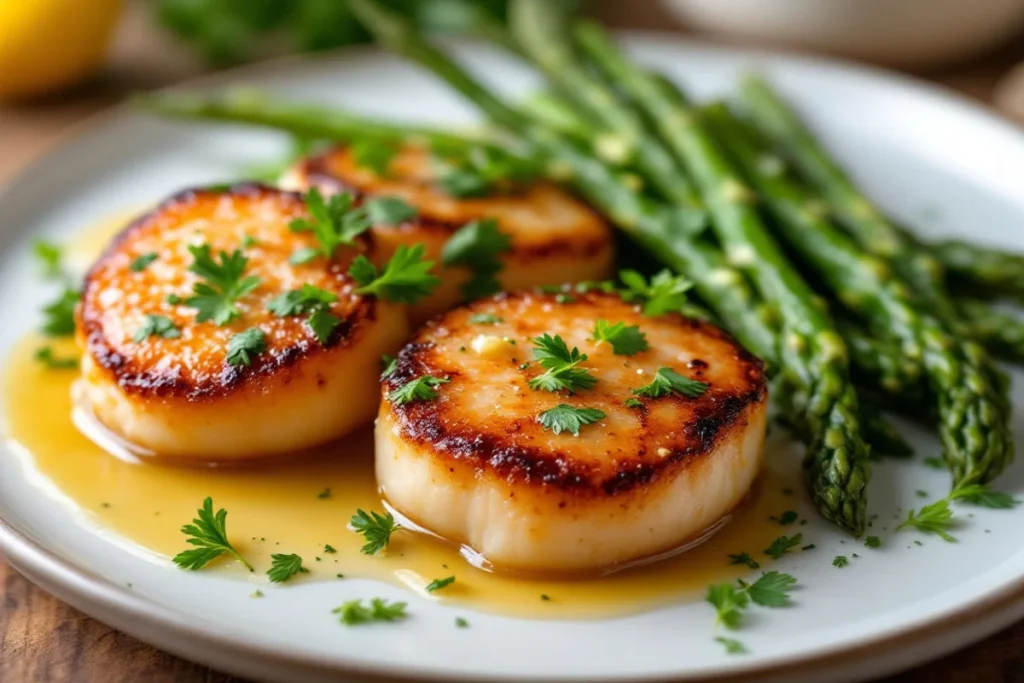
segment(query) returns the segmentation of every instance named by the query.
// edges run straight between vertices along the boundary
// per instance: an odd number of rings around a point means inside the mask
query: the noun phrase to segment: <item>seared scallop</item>
[[[397,197],[416,209],[417,215],[396,225],[376,224],[372,231],[380,259],[387,260],[400,245],[424,244],[427,258],[441,264],[444,245],[455,232],[474,220],[495,219],[499,230],[512,238],[509,249],[499,256],[502,268],[496,275],[501,289],[511,291],[547,284],[605,279],[611,274],[614,257],[613,231],[604,219],[584,203],[554,184],[540,181],[510,192],[472,198],[455,198],[437,186],[437,167],[426,148],[410,146],[401,149],[390,162],[386,177],[358,164],[350,147],[337,147],[302,161],[282,178],[281,185],[289,189],[319,188],[323,192],[349,191],[361,197]],[[443,281],[431,296],[410,307],[410,318],[417,324],[465,300],[462,287],[471,277],[471,272],[463,266],[439,267],[437,273]]]
[[[251,185],[222,190],[197,190],[180,193],[126,227],[88,273],[77,317],[77,337],[85,350],[81,376],[74,391],[80,408],[141,453],[211,461],[248,459],[297,451],[338,437],[371,420],[376,409],[380,356],[395,351],[409,333],[403,307],[355,293],[357,287],[346,272],[360,245],[338,249],[331,259],[319,257],[297,266],[288,262],[292,253],[317,246],[310,234],[289,231],[290,221],[308,216],[300,194]]]
[[[538,293],[506,293],[457,308],[423,327],[402,350],[385,378],[376,431],[376,473],[385,499],[401,516],[439,535],[469,547],[495,567],[540,572],[598,572],[668,552],[701,538],[745,498],[758,472],[765,433],[767,393],[762,365],[726,334],[709,323],[670,314],[652,318],[614,294],[594,292],[569,296]]]

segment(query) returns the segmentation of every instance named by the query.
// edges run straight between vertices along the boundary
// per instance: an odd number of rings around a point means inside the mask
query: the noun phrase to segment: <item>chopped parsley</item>
[[[791,510],[787,510],[778,517],[769,518],[773,521],[776,521],[779,525],[786,526],[792,524],[798,520],[798,512]]]
[[[489,313],[480,313],[469,316],[468,321],[470,324],[489,325],[494,325],[503,322],[503,318]]]
[[[314,187],[305,196],[305,200],[312,218],[296,218],[290,224],[290,229],[297,233],[311,232],[320,246],[300,249],[292,254],[289,260],[294,265],[301,265],[321,256],[329,261],[340,246],[353,244],[356,237],[370,228],[371,224],[366,209],[354,206],[354,199],[352,193],[344,192],[334,194],[326,202],[318,189]]]
[[[623,406],[630,408],[635,408],[642,407],[643,403],[639,400],[635,398],[630,398],[623,402]]]
[[[897,531],[913,528],[926,533],[934,533],[947,542],[955,542],[955,538],[947,532],[954,526],[953,513],[949,506],[949,501],[944,498],[924,507],[919,511],[910,510],[906,520],[896,527]]]
[[[444,578],[434,579],[424,588],[428,592],[433,592],[446,587],[455,582],[456,577],[454,575]]]
[[[881,539],[877,536],[868,536],[865,541],[865,546],[873,549],[881,547]]]
[[[348,273],[360,287],[355,291],[360,294],[371,294],[392,302],[412,304],[431,294],[440,282],[440,278],[429,273],[435,263],[423,259],[425,248],[423,244],[417,244],[411,247],[404,245],[400,245],[381,273],[362,253],[356,257],[350,267]]]
[[[74,369],[79,367],[79,358],[71,356],[65,357],[58,357],[51,346],[43,346],[35,350],[34,359],[50,369],[58,370],[63,369]]]
[[[730,560],[730,565],[739,565],[737,564],[745,565],[752,569],[757,569],[760,567],[759,563],[755,560],[746,552],[742,552],[737,554],[729,554],[728,556]]]
[[[334,547],[329,544],[325,544],[324,547],[323,552],[326,554],[335,554],[338,552],[337,551]]]
[[[796,585],[797,580],[791,575],[774,571],[768,571],[751,584],[739,579],[738,583],[754,603],[761,606],[773,608],[791,605],[789,593]]]
[[[530,159],[514,155],[492,146],[479,145],[457,155],[435,156],[436,180],[438,187],[451,196],[458,198],[480,197],[495,193],[503,187],[518,182],[530,180],[538,174],[539,166]]]
[[[633,394],[654,398],[660,397],[675,393],[692,398],[698,397],[705,393],[710,384],[704,382],[690,379],[667,367],[658,369],[652,382],[645,386],[633,390]]]
[[[681,276],[675,275],[665,268],[652,277],[649,283],[639,272],[632,270],[623,270],[618,274],[626,288],[620,292],[623,300],[630,301],[644,302],[643,310],[646,315],[655,316],[681,311],[687,303],[687,293],[693,286],[692,282]]]
[[[41,329],[44,334],[50,336],[68,336],[74,333],[75,329],[74,314],[76,306],[81,297],[81,293],[74,288],[66,287],[58,297],[43,308],[44,321]]]
[[[158,259],[158,254],[155,252],[149,252],[139,256],[132,261],[129,266],[129,270],[133,272],[141,272],[147,268],[151,263]]]
[[[745,654],[749,652],[743,644],[738,640],[721,636],[717,636],[715,641],[723,645],[727,654]]]
[[[33,243],[32,248],[32,252],[41,265],[44,277],[49,278],[59,278],[62,274],[62,268],[63,250],[61,246],[53,242],[42,239],[36,239]]]
[[[355,141],[350,147],[355,164],[359,167],[373,171],[376,175],[383,177],[388,175],[391,162],[397,154],[398,150],[393,144],[369,138]]]
[[[722,625],[730,629],[735,629],[739,627],[744,610],[749,604],[749,598],[745,592],[736,588],[733,584],[726,583],[709,586],[706,601],[716,608],[716,625]]]
[[[239,248],[229,254],[224,251],[219,251],[219,263],[213,258],[209,245],[205,244],[198,246],[188,246],[194,260],[188,269],[203,279],[193,285],[193,295],[183,302],[187,306],[197,310],[197,322],[211,320],[218,325],[225,325],[241,315],[235,304],[239,299],[257,288],[262,280],[256,276],[243,276],[248,260]]]
[[[510,250],[512,238],[499,230],[497,222],[493,219],[483,219],[468,223],[451,236],[444,246],[442,252],[442,262],[446,267],[461,266],[469,268],[473,274],[469,281],[462,285],[463,296],[468,300],[478,299],[500,291],[501,287],[495,275],[503,268],[499,255]]]
[[[791,550],[799,546],[802,541],[802,533],[798,533],[791,537],[781,536],[774,540],[770,546],[764,550],[765,554],[774,559],[778,559]]]
[[[554,392],[562,390],[572,392],[592,388],[598,381],[589,371],[578,366],[589,358],[575,347],[570,351],[562,338],[557,335],[553,337],[546,333],[533,340],[533,355],[546,372],[530,380],[529,385],[530,389]]]
[[[389,197],[383,196],[369,199],[365,203],[367,212],[372,224],[381,225],[397,226],[405,222],[417,218],[418,210],[399,197]]]
[[[612,346],[613,354],[631,356],[648,349],[648,343],[644,334],[637,325],[626,326],[625,321],[611,324],[606,320],[600,319],[595,322],[592,339],[597,342],[605,341]]]
[[[291,316],[308,315],[307,322],[319,342],[324,345],[328,344],[332,334],[342,320],[330,312],[330,304],[336,302],[338,298],[335,294],[307,283],[300,288],[283,293],[273,298],[267,305],[268,310],[278,316]]]
[[[329,499],[333,496],[330,488],[326,488],[316,495],[318,499]]]
[[[384,379],[393,373],[397,367],[397,358],[388,354],[383,354],[381,360],[383,367],[381,375],[381,379]]]
[[[296,554],[271,554],[272,563],[271,567],[267,572],[270,581],[276,583],[283,583],[299,573],[307,573],[310,571],[302,566],[302,558]]]
[[[350,528],[357,533],[363,535],[366,542],[361,549],[362,553],[368,555],[376,555],[383,551],[388,545],[392,534],[403,528],[395,522],[393,515],[389,512],[382,515],[374,511],[368,513],[361,509],[357,509],[350,521]]]
[[[354,600],[346,602],[331,612],[339,615],[340,622],[350,626],[375,621],[391,622],[402,619],[408,616],[406,612],[407,603],[403,602],[390,603],[385,599],[373,598],[367,607],[362,600]]]
[[[461,617],[456,617],[455,622],[455,626],[458,628],[469,628],[469,622],[465,618]]]
[[[412,380],[389,392],[386,397],[388,401],[399,405],[416,401],[428,401],[437,398],[438,394],[434,387],[451,382],[449,378],[439,378],[427,375]]]
[[[196,570],[200,569],[213,560],[226,553],[230,555],[243,564],[249,571],[253,571],[252,567],[236,550],[227,538],[226,525],[226,510],[220,509],[214,514],[212,499],[207,496],[192,523],[182,527],[181,532],[187,536],[187,543],[197,547],[180,552],[173,558],[173,562],[183,569]]]
[[[565,404],[561,404],[538,414],[537,419],[545,428],[557,435],[564,431],[570,432],[574,436],[579,436],[580,430],[582,426],[595,423],[606,417],[605,413],[600,410],[592,408],[578,408]]]
[[[840,555],[835,557],[832,563],[833,566],[837,568],[843,568],[849,565],[849,559],[845,556]]]
[[[793,576],[775,571],[765,573],[751,584],[739,579],[736,585],[725,583],[710,586],[705,600],[716,608],[716,623],[732,630],[739,627],[744,611],[751,603],[770,608],[786,607],[791,605],[790,592],[796,585],[797,581]]]
[[[255,327],[236,334],[228,341],[226,359],[229,364],[235,366],[243,365],[250,366],[253,356],[266,352],[266,336],[262,329]]]
[[[158,336],[167,339],[172,339],[179,338],[181,334],[180,330],[171,319],[165,316],[152,314],[146,314],[143,325],[137,329],[132,338],[133,342],[140,344],[144,342],[151,336]]]
[[[1008,494],[994,490],[986,486],[975,484],[954,489],[946,498],[951,501],[960,501],[973,505],[996,509],[1011,509],[1021,503]]]

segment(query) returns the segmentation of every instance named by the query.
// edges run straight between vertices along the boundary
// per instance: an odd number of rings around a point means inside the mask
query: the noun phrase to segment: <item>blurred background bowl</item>
[[[1024,0],[662,0],[665,6],[689,26],[707,31],[770,43],[828,52],[904,68],[928,67],[963,59],[988,50],[1007,40],[1024,24]]]

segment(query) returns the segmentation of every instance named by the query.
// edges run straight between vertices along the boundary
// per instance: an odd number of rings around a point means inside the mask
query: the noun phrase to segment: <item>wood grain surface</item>
[[[90,618],[36,588],[0,559],[0,683],[132,683],[139,681],[158,683],[236,683],[242,680],[161,652]],[[120,32],[110,67],[97,80],[75,93],[16,109],[0,109],[0,183],[69,134],[67,128],[89,114],[119,100],[128,91],[169,83],[199,72],[199,66],[172,49],[166,37],[153,34],[136,8]],[[978,644],[912,671],[885,680],[917,683],[1024,683],[1024,622]],[[1003,78],[1018,63],[1024,61],[1024,43],[1020,42],[957,68],[918,75],[959,90],[986,103],[996,102],[1013,114],[1024,114],[1024,67],[1011,78]],[[600,13],[614,26],[668,29],[672,23],[650,2],[606,0],[598,3]]]

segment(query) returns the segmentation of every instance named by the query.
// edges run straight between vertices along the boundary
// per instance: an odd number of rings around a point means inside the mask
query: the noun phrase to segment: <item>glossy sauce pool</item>
[[[456,546],[424,534],[407,531],[397,532],[383,556],[361,555],[362,537],[346,528],[355,509],[384,511],[374,478],[372,432],[369,427],[343,441],[303,455],[250,466],[190,468],[150,462],[129,462],[112,456],[84,436],[72,423],[70,388],[78,371],[49,369],[32,359],[36,348],[48,343],[59,357],[78,353],[72,341],[33,337],[25,339],[7,360],[3,389],[7,407],[6,436],[39,473],[41,486],[79,509],[92,522],[113,531],[113,541],[165,558],[171,571],[170,557],[189,547],[179,527],[191,521],[205,497],[212,497],[215,508],[226,508],[229,539],[257,570],[252,576],[240,565],[223,556],[201,571],[232,572],[260,588],[274,553],[298,553],[309,570],[288,582],[368,578],[404,586],[431,599],[486,611],[530,618],[584,618],[623,615],[679,601],[702,599],[708,585],[751,574],[749,567],[731,564],[728,555],[745,551],[762,561],[763,552],[778,535],[798,533],[799,526],[782,527],[770,519],[793,507],[792,485],[769,472],[762,475],[752,494],[717,534],[692,550],[660,561],[594,578],[526,577],[472,567]],[[107,225],[83,241],[94,254],[113,231]],[[455,583],[432,594],[424,589],[432,580],[455,575]]]

